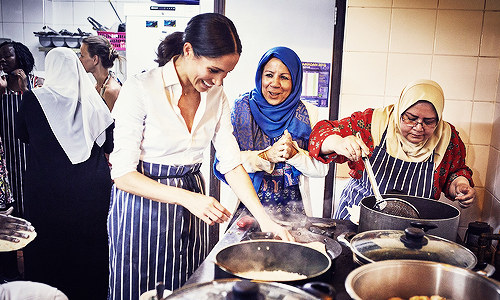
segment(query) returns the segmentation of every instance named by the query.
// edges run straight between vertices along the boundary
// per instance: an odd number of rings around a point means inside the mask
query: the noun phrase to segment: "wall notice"
[[[308,62],[302,62],[303,69],[303,73],[302,92],[301,99],[312,103],[319,107],[328,107],[329,86],[330,82],[330,63]]]

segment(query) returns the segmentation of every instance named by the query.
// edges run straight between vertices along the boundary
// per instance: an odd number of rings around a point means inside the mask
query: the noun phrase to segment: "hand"
[[[267,221],[263,222],[259,222],[260,227],[263,232],[273,232],[275,236],[280,238],[281,240],[288,241],[295,241],[294,237],[283,227],[276,223],[270,219]]]
[[[216,223],[222,223],[228,221],[232,214],[214,198],[204,195],[192,192],[187,191],[188,195],[181,204],[189,210],[190,212],[198,217],[206,223],[210,225],[214,225]]]
[[[35,87],[39,87],[43,86],[44,82],[45,79],[40,77],[38,77],[36,78]]]
[[[466,183],[460,183],[456,184],[455,189],[456,195],[455,200],[459,201],[459,206],[462,208],[467,208],[471,206],[474,202],[476,197],[476,193],[475,189],[470,186],[468,182]]]
[[[28,83],[27,76],[24,71],[25,70],[19,69],[15,69],[17,70],[12,71],[10,75],[8,76],[13,76],[14,78],[12,79],[13,85],[12,90],[17,91],[21,91],[23,92],[28,91]]]
[[[264,159],[274,163],[283,162],[291,158],[298,153],[293,144],[292,138],[289,132],[285,129],[283,136],[276,142],[271,146],[272,147],[265,152]]]
[[[345,156],[348,159],[352,161],[357,161],[362,158],[362,155],[367,156],[370,152],[369,148],[365,144],[361,138],[356,136],[351,135],[343,138],[339,136],[333,146],[334,149],[337,154]]]
[[[27,234],[18,231],[29,231],[33,232],[34,230],[30,223],[22,219],[10,216],[13,209],[13,206],[6,211],[0,213],[0,239],[13,242],[19,242],[19,238],[27,238],[30,236]]]
[[[5,74],[1,69],[0,71],[2,75],[0,77],[0,91],[4,91],[6,89],[8,84],[7,81]]]
[[[476,192],[474,188],[471,187],[468,179],[463,176],[459,176],[454,179],[450,185],[449,192],[450,196],[455,200],[459,201],[460,208],[467,208],[471,206],[475,200],[476,196]]]

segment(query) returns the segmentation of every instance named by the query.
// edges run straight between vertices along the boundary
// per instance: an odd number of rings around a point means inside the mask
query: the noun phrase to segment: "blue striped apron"
[[[375,147],[372,155],[369,159],[372,165],[374,174],[381,194],[387,193],[389,191],[397,191],[402,194],[427,198],[432,198],[433,188],[434,164],[434,153],[430,156],[428,160],[421,162],[409,162],[393,157],[386,152],[386,132],[384,132],[381,144]],[[334,216],[337,219],[348,219],[350,216],[346,208],[355,205],[359,205],[363,198],[374,195],[368,175],[364,170],[362,177],[358,179],[351,178],[343,190],[340,197],[340,202]]]
[[[22,101],[22,94],[13,92],[1,94],[0,109],[0,136],[2,139],[4,150],[7,173],[13,197],[17,204],[15,204],[16,211],[14,215],[22,217],[24,212],[23,205],[23,178],[26,168],[27,145],[20,141],[15,135],[15,116]]]
[[[143,292],[154,289],[157,282],[163,282],[168,290],[174,290],[182,286],[201,263],[209,252],[208,245],[208,225],[192,214],[183,206],[158,202],[119,190],[114,184],[112,188],[110,210],[108,217],[108,226],[110,265],[109,300],[137,300]],[[149,163],[140,161],[138,171],[151,178],[166,185],[178,187],[195,192],[204,194],[204,183],[200,168],[201,164],[186,166],[171,166]]]

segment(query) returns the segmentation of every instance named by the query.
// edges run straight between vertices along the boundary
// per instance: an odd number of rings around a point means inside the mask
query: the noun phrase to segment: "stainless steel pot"
[[[447,299],[459,300],[464,299],[477,299],[500,300],[500,282],[480,275],[472,271],[446,264],[425,261],[407,260],[390,260],[364,265],[353,270],[347,277],[345,283],[346,291],[353,300],[386,300],[392,297],[397,297],[408,299],[413,296],[427,296],[438,295]]]
[[[413,196],[392,194],[383,194],[382,198],[399,198],[407,201],[416,207],[420,214],[420,219],[407,218],[391,215],[381,212],[374,208],[376,201],[374,196],[363,198],[360,204],[360,214],[358,232],[362,232],[372,230],[403,230],[409,227],[414,226],[422,228],[426,228],[428,234],[441,237],[451,241],[456,241],[459,225],[460,211],[452,205],[436,200]]]
[[[287,299],[316,300],[320,299],[327,300],[333,300],[335,297],[335,292],[333,288],[326,284],[318,282],[312,282],[303,286],[300,288],[284,284],[272,282],[251,282],[247,280],[235,279],[221,279],[198,284],[186,285],[172,292],[165,300],[179,300],[183,299],[210,300],[242,300],[246,299],[259,300],[278,300]]]
[[[307,279],[315,278],[323,274],[330,269],[332,262],[330,257],[325,253],[318,250],[296,242],[287,242],[279,240],[251,240],[230,245],[220,250],[217,254],[215,263],[219,268],[228,273],[238,277],[243,278],[239,273],[246,272],[277,271],[281,271],[305,275]],[[296,280],[281,278],[278,277],[270,281],[286,282],[293,281],[302,281],[303,279]],[[245,279],[260,280],[267,280],[255,274],[254,277],[245,277]]]
[[[423,230],[416,228],[408,228],[404,231],[394,230],[375,230],[358,233],[348,241],[343,235],[338,236],[339,241],[350,247],[353,253],[353,260],[358,264],[362,265],[379,261],[392,260],[415,260],[430,261],[448,264],[467,269],[471,269],[475,267],[477,260],[476,256],[468,249],[458,244],[439,237],[424,234]]]

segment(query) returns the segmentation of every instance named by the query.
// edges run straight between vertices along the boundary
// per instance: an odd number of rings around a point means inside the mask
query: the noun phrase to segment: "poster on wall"
[[[330,82],[330,63],[312,62],[302,62],[303,69],[303,73],[302,92],[301,99],[309,102],[319,107],[328,107],[329,86]]]

